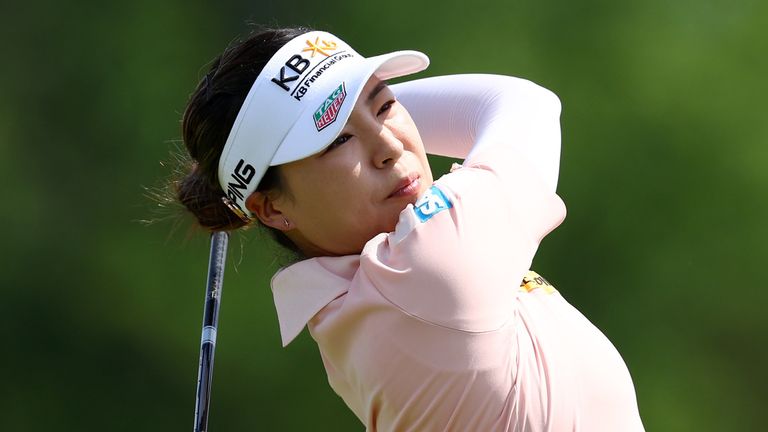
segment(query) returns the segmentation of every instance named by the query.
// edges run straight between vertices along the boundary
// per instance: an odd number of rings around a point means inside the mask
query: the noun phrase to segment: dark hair
[[[176,198],[195,216],[200,226],[210,231],[231,230],[243,227],[247,224],[231,211],[221,200],[225,195],[218,182],[218,162],[227,138],[237,115],[252,85],[263,68],[277,50],[294,38],[311,30],[304,28],[265,29],[252,34],[246,39],[232,44],[220,55],[214,59],[209,70],[200,82],[190,98],[183,116],[182,127],[183,142],[190,156],[189,166],[185,168],[186,176],[175,184]],[[284,191],[278,167],[270,167],[255,190],[279,194]],[[297,248],[280,230],[268,229],[279,243],[295,252]]]

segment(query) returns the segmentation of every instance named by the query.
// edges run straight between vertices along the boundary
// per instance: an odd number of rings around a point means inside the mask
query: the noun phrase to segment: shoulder
[[[516,295],[516,288],[530,261],[526,253],[518,254],[510,249],[507,241],[499,241],[498,235],[505,231],[494,218],[506,211],[500,206],[495,206],[485,190],[471,193],[473,183],[493,180],[493,174],[480,170],[474,173],[447,176],[437,182],[414,205],[410,205],[402,212],[395,232],[381,235],[368,245],[361,256],[361,269],[381,295],[404,312],[432,324],[461,331],[480,332],[498,329],[508,320],[511,303]],[[483,212],[496,212],[495,216],[486,218]]]

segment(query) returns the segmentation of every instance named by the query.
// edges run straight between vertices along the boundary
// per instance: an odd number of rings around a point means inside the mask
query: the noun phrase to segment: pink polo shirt
[[[561,223],[565,215],[565,205],[553,191],[538,182],[538,176],[522,156],[502,145],[491,145],[473,154],[464,166],[440,178],[420,200],[402,211],[395,231],[371,238],[359,256],[313,258],[293,265],[277,273],[272,282],[283,342],[287,346],[307,324],[318,345],[331,386],[370,431],[550,431],[623,432],[642,431],[632,380],[622,359],[608,339],[554,289],[543,282],[543,289],[519,288],[542,238]]]

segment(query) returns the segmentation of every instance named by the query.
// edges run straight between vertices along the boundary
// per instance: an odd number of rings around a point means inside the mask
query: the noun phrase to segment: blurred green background
[[[180,115],[207,62],[238,36],[248,34],[248,22],[275,25],[308,25],[333,31],[367,55],[405,47],[430,54],[433,66],[419,76],[472,72],[511,74],[531,79],[555,91],[562,100],[563,147],[559,190],[570,211],[565,223],[544,241],[534,266],[610,338],[625,358],[635,382],[641,413],[648,431],[764,431],[768,386],[768,322],[765,271],[768,254],[768,108],[768,2],[755,0],[641,1],[391,1],[387,2],[167,1],[102,2],[45,0],[0,3],[0,191],[5,198],[2,213],[2,328],[0,430],[40,431],[53,430],[166,431],[191,429],[208,246],[207,234],[189,229],[189,220],[174,231],[172,221],[146,227],[137,221],[157,217],[142,187],[160,185],[169,171],[161,165],[180,136]],[[282,350],[268,281],[276,266],[274,249],[253,232],[233,237],[225,281],[209,430],[357,431],[363,428],[328,387],[316,347],[306,333]]]

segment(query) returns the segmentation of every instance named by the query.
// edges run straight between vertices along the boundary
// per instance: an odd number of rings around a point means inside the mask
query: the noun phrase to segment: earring
[[[290,223],[285,217],[284,220],[284,224],[286,228],[289,228],[290,227]]]

